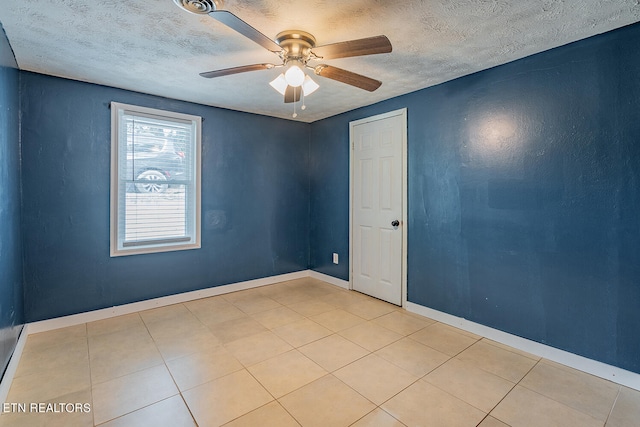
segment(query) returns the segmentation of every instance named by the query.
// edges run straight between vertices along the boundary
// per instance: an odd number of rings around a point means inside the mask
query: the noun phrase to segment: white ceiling
[[[321,88],[306,99],[307,109],[298,115],[297,120],[310,122],[443,82],[629,24],[640,21],[639,0],[341,0],[224,0],[223,8],[235,14],[269,37],[289,28],[312,32],[319,45],[385,34],[393,45],[393,53],[326,61],[326,63],[381,80],[382,86],[372,93],[321,77],[313,76]],[[187,13],[168,0],[1,0],[0,19],[21,69],[220,107],[291,119],[293,107],[267,84],[282,71],[274,69],[208,79],[199,76],[199,72],[264,62],[278,63],[278,57],[208,16]]]

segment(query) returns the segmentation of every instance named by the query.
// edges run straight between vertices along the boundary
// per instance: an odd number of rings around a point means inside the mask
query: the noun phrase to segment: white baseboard
[[[349,281],[347,281],[315,271],[309,269],[309,277],[324,281],[333,285],[346,289],[350,289],[350,285]]]
[[[21,331],[15,348],[13,352],[4,374],[0,383],[0,404],[6,402],[7,397],[15,374],[28,336],[28,326],[24,325]]]
[[[126,304],[98,310],[29,323],[28,334],[32,334],[109,318],[141,311],[223,294],[277,283],[301,278],[309,277],[309,270],[301,271],[219,286],[193,291]]]
[[[640,391],[640,374],[629,371],[565,351],[511,334],[458,317],[414,303],[406,302],[406,310],[427,317],[509,346],[552,361],[556,362]]]

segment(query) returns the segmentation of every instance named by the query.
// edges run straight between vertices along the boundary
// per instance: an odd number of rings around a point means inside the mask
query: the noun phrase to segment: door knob
[[[400,223],[399,220],[393,220],[391,223],[392,226],[394,227],[398,227]]]

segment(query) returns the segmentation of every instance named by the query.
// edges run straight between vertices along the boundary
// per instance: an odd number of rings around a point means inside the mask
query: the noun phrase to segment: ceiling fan
[[[284,96],[284,103],[294,103],[300,100],[301,94],[306,97],[320,87],[302,70],[311,68],[316,75],[337,81],[372,92],[381,86],[382,82],[362,75],[323,63],[313,66],[308,63],[315,61],[392,52],[392,46],[387,37],[383,35],[325,45],[316,47],[316,38],[308,32],[297,30],[289,30],[281,32],[272,40],[229,11],[221,10],[223,0],[173,0],[176,5],[189,12],[197,14],[206,14],[279,56],[281,64],[264,63],[241,66],[199,73],[202,77],[209,78],[220,77],[239,73],[284,67],[287,69],[269,84]]]

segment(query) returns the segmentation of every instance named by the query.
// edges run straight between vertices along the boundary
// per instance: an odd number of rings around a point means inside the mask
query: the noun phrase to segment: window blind
[[[200,121],[156,110],[138,109],[118,104],[116,114],[117,156],[112,156],[117,177],[116,217],[117,239],[116,251],[135,253],[146,252],[145,249],[157,249],[199,243],[199,191],[199,129]]]

